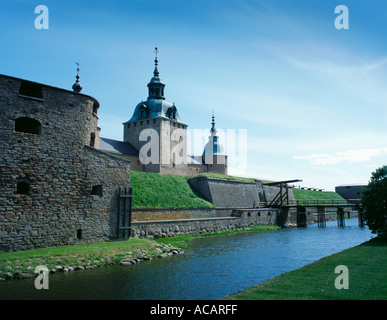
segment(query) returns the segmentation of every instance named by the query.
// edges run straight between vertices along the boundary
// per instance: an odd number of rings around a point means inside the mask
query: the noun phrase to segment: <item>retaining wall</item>
[[[168,220],[191,219],[212,218],[221,217],[230,217],[233,210],[229,208],[213,208],[191,209],[178,208],[174,209],[142,209],[132,209],[132,222],[140,221],[161,220]]]
[[[240,208],[229,211],[225,209],[220,210],[202,209],[198,209],[190,214],[191,218],[183,219],[156,220],[150,221],[136,221],[132,222],[132,226],[131,237],[148,238],[169,237],[181,234],[196,234],[237,229],[256,226],[272,225],[285,226],[283,225],[293,226],[297,226],[297,217],[300,213],[297,208],[281,209],[268,208],[258,209],[248,209]],[[306,224],[318,223],[318,207],[306,207],[304,212]],[[325,221],[337,220],[337,208],[328,208],[325,208]],[[357,212],[350,211],[350,209],[345,209],[345,217],[357,217]],[[205,216],[209,214],[221,214],[222,210],[228,216],[223,216],[200,218],[201,215]],[[186,210],[181,210],[181,214],[187,214]]]
[[[136,221],[132,222],[132,237],[144,237],[148,238],[172,236],[180,234],[197,234],[236,229],[261,225],[277,225],[277,222],[283,220],[284,210],[282,209],[254,209],[246,211],[241,210],[229,211],[230,216],[204,218],[182,219],[178,219],[151,221]],[[208,212],[207,208],[203,212],[204,213]]]

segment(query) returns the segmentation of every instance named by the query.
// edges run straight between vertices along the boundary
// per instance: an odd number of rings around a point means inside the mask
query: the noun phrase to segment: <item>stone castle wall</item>
[[[273,200],[280,190],[280,187],[263,185],[261,181],[250,182],[203,177],[190,179],[189,182],[194,189],[198,192],[207,200],[213,203],[216,207],[225,208],[254,208],[260,206],[261,203],[269,203]],[[289,189],[288,194],[290,200],[294,200],[293,190]]]
[[[106,241],[116,236],[116,212],[118,187],[130,185],[130,162],[99,151],[90,146],[93,142],[93,134],[98,134],[98,102],[91,97],[52,87],[30,83],[15,78],[0,76],[0,251],[22,250],[45,247]],[[23,83],[28,86],[25,92],[21,90]],[[28,122],[18,122],[22,118]]]

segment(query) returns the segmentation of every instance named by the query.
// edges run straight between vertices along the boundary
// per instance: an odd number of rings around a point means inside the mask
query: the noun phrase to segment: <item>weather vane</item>
[[[75,63],[77,67],[76,71],[77,69],[77,75],[79,75],[80,67],[79,69],[80,63],[78,62],[80,61],[76,62]]]
[[[80,93],[83,87],[82,86],[79,82],[79,77],[80,79],[79,75],[80,67],[79,69],[80,63],[78,62],[80,61],[76,62],[75,63],[77,67],[76,71],[77,69],[76,81],[72,88],[73,88],[73,91],[77,93]]]
[[[157,61],[158,49],[156,46],[154,52],[156,56],[156,59]]]

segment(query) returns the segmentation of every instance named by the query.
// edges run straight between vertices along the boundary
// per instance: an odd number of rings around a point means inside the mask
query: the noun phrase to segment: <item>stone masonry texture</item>
[[[44,85],[35,84],[31,87],[41,91],[36,96],[33,91],[29,97],[19,91],[24,80],[0,75],[0,252],[104,241],[116,238],[118,187],[130,185],[130,162],[97,150],[92,147],[92,136],[98,134],[98,102],[92,97]],[[31,119],[40,125],[38,132],[30,133],[17,129],[16,121],[21,118]],[[24,185],[24,190],[18,190]]]

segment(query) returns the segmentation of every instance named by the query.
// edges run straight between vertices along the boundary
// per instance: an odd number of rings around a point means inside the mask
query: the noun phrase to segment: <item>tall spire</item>
[[[73,91],[77,93],[80,93],[81,92],[83,87],[82,86],[79,81],[79,75],[80,67],[79,69],[80,64],[79,61],[75,63],[77,65],[77,69],[75,70],[77,70],[76,81],[74,85],[72,87]]]
[[[159,76],[158,65],[158,48],[156,47],[154,51],[155,55],[155,67],[151,81],[148,84],[148,92],[149,90],[148,100],[153,99],[165,99],[164,95],[164,91],[165,85],[162,81]]]
[[[158,64],[158,56],[157,58],[158,52],[158,48],[156,47],[154,51],[155,55],[155,61],[154,59],[155,64],[154,75],[155,77],[159,77]]]
[[[204,149],[203,156],[222,155],[224,155],[224,151],[223,147],[219,142],[219,136],[217,135],[217,131],[215,127],[215,116],[213,111],[211,124],[212,126],[210,132],[209,140]],[[208,164],[210,160],[207,159],[203,161]]]
[[[213,110],[212,120],[212,124],[211,131],[210,129],[211,134],[215,135],[217,132],[215,126],[215,117],[214,112]]]

